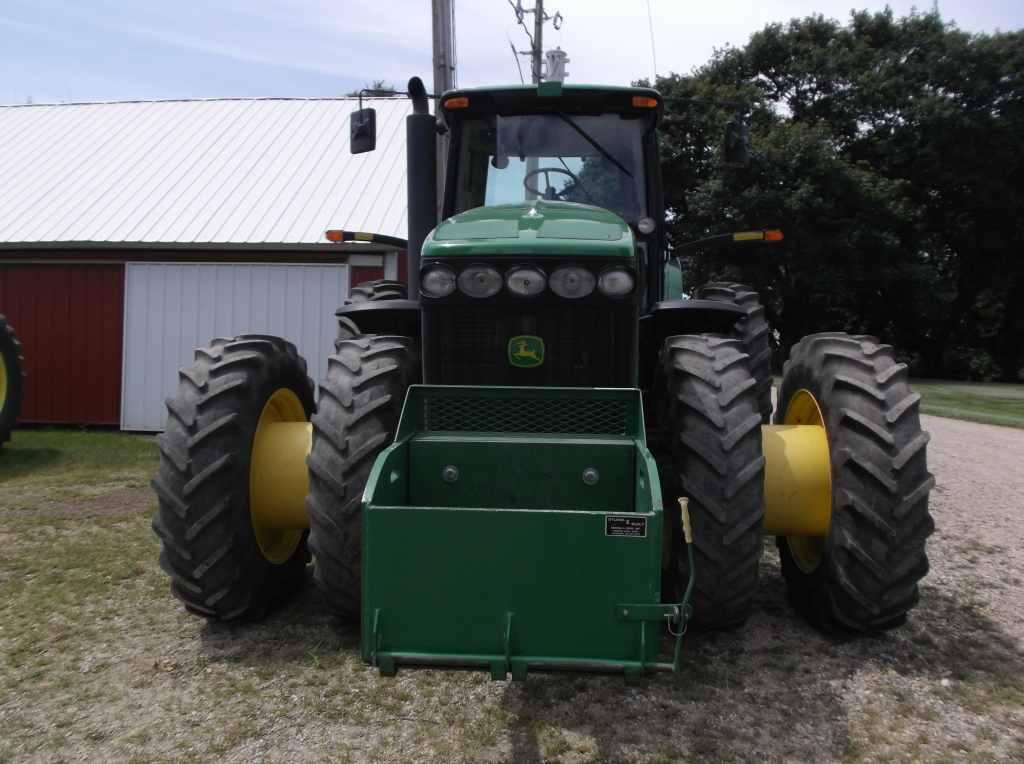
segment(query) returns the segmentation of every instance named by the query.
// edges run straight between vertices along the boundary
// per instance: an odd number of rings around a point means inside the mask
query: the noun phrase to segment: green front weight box
[[[362,658],[390,676],[401,664],[486,668],[495,679],[524,678],[529,670],[595,670],[632,674],[678,668],[678,648],[675,664],[656,661],[666,621],[679,617],[679,605],[661,604],[662,502],[655,464],[645,444],[640,391],[631,389],[412,386],[408,393],[395,441],[375,462],[363,497]]]

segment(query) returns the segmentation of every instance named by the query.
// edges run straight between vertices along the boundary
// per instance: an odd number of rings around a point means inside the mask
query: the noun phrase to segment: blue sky
[[[402,85],[411,74],[430,76],[430,0],[221,0],[162,2],[147,0],[0,0],[0,103],[208,97],[233,96],[324,96],[341,94],[381,77]],[[835,18],[847,18],[851,0],[720,0],[710,3],[682,0],[650,0],[655,29],[655,48],[659,72],[688,70],[706,60],[715,46],[743,44],[751,33],[768,23],[819,12]],[[548,31],[545,47],[560,46],[569,53],[571,81],[624,84],[653,71],[645,0],[545,0],[550,14],[559,9],[566,19],[560,32]],[[519,80],[508,40],[526,47],[507,0],[456,0],[459,83],[468,86]],[[1024,28],[1024,2],[1018,0],[940,2],[942,14],[970,32]],[[899,15],[908,12],[915,3],[898,1],[889,3]],[[886,3],[860,1],[855,6],[881,10]]]

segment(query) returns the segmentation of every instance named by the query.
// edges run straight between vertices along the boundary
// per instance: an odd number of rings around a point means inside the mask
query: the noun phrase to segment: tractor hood
[[[529,202],[475,208],[446,219],[429,234],[423,245],[422,258],[463,256],[480,257],[510,256],[521,257],[527,256],[632,258],[634,254],[634,239],[631,229],[622,218],[603,208],[570,202],[538,200]]]

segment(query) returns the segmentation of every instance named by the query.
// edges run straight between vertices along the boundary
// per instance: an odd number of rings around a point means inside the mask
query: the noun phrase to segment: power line
[[[525,84],[525,81],[521,65],[519,52],[516,49],[510,38],[507,37],[516,64],[521,84]]]

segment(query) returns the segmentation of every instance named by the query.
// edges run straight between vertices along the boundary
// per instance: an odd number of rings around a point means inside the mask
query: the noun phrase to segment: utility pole
[[[543,43],[543,31],[545,15],[544,16],[543,0],[535,0],[534,15],[534,36],[532,48],[533,77],[533,81],[536,85],[542,81]]]
[[[532,82],[537,85],[544,80],[544,68],[543,64],[545,57],[543,46],[543,31],[545,22],[551,21],[556,30],[560,29],[564,19],[560,12],[556,12],[552,17],[545,12],[543,0],[536,0],[533,9],[522,8],[522,0],[517,0],[514,4],[509,0],[510,4],[515,12],[517,23],[522,26],[531,42],[530,51],[517,51],[520,55],[529,56],[531,60],[531,68]],[[533,14],[533,30],[532,35],[524,20],[527,14]]]
[[[436,95],[434,113],[439,115],[440,94],[455,87],[455,71],[456,65],[455,52],[454,19],[451,0],[432,0],[433,30],[433,91]],[[443,204],[443,192],[447,146],[447,137],[439,136],[437,142],[437,164],[438,214]]]
[[[433,83],[434,93],[439,96],[445,91],[453,88],[455,77],[455,63],[453,17],[451,0],[432,0],[433,18]]]
[[[556,30],[560,29],[563,19],[562,15],[557,11],[554,16],[548,16],[544,10],[543,0],[536,0],[533,9],[523,9],[522,0],[516,0],[515,5],[509,0],[515,12],[517,23],[521,25],[529,38],[531,45],[529,51],[517,51],[522,55],[529,55],[531,60],[531,67],[532,81],[535,85],[540,84],[544,78],[543,62],[545,58],[543,48],[543,29],[546,21],[551,21]],[[527,177],[538,169],[538,158],[534,156],[527,157],[526,168]],[[525,15],[533,13],[533,33],[532,36],[525,22]],[[526,192],[527,200],[535,199],[536,195],[530,192]]]

